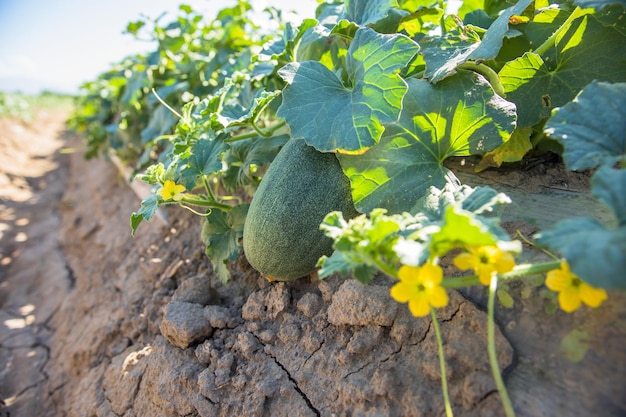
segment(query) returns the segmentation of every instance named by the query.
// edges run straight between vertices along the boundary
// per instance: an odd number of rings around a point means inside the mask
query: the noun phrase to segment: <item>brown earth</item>
[[[187,212],[167,210],[167,221],[156,219],[140,226],[135,239],[130,236],[128,216],[139,207],[139,200],[111,162],[84,160],[81,152],[62,154],[58,150],[81,146],[77,139],[63,130],[67,110],[40,113],[32,124],[0,118],[0,400],[0,416],[440,416],[444,414],[436,343],[430,318],[416,319],[389,298],[390,280],[380,275],[371,286],[336,277],[322,281],[310,277],[289,283],[267,283],[241,258],[231,266],[233,280],[225,287],[213,273],[198,237],[200,220]],[[625,296],[616,292],[597,310],[582,309],[573,314],[544,312],[551,300],[544,297],[542,288],[518,283],[508,286],[517,303],[513,309],[498,308],[497,350],[517,416],[626,416],[626,320]],[[452,405],[457,416],[499,416],[504,414],[488,367],[483,290],[451,292],[451,304],[440,313]],[[606,219],[607,213],[592,204],[586,191],[586,176],[565,172],[556,161],[547,161],[510,172],[491,171],[479,176],[453,162],[468,183],[486,182],[510,194],[516,203],[504,214],[508,231],[528,234],[559,218],[589,212]],[[526,248],[526,258],[541,259],[542,255]]]

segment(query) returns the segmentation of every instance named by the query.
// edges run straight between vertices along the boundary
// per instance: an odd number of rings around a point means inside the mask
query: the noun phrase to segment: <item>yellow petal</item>
[[[414,316],[418,317],[422,317],[428,315],[430,311],[430,304],[426,296],[423,292],[422,294],[416,297],[412,298],[409,302],[409,309]]]
[[[490,285],[491,279],[496,269],[492,266],[494,265],[486,264],[481,264],[483,265],[479,265],[476,271],[477,274],[481,283],[482,284],[488,286]]]
[[[454,258],[453,262],[456,267],[463,270],[473,269],[477,262],[476,257],[468,253],[461,253]]]
[[[558,298],[561,309],[566,312],[570,313],[574,311],[580,307],[581,301],[579,292],[575,289],[566,289],[559,292]]]
[[[583,282],[580,288],[580,297],[584,303],[593,308],[598,307],[607,297],[607,292],[603,289],[596,288],[588,284]]]
[[[448,304],[449,298],[448,300],[448,295],[445,289],[441,286],[438,286],[429,291],[428,296],[430,303],[433,307],[439,308],[444,307]]]
[[[553,291],[562,291],[572,286],[571,285],[573,276],[569,271],[564,271],[560,269],[556,269],[548,272],[546,278],[545,283],[548,288]]]
[[[498,273],[505,273],[511,271],[515,266],[515,260],[511,253],[505,252],[501,252],[501,256],[499,256],[495,263],[495,268]]]
[[[421,267],[420,275],[419,277],[421,282],[426,286],[431,286],[440,284],[443,279],[443,271],[441,267],[437,265],[430,264],[426,264]]]
[[[399,282],[393,286],[390,290],[390,294],[393,299],[400,303],[404,303],[417,296],[418,292],[417,286],[415,285],[408,284],[404,282]]]
[[[398,277],[402,282],[411,283],[417,284],[419,281],[420,267],[411,266],[407,265],[403,265],[398,272]]]

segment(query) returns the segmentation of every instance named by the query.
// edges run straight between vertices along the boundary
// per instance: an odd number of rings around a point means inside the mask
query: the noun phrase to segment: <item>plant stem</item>
[[[256,130],[232,136],[223,142],[230,143],[255,137],[260,136],[269,137],[277,130],[282,127],[286,124],[286,120],[282,120],[271,126],[266,128],[266,132],[265,133],[269,132],[269,136],[263,135],[256,131]]]
[[[152,92],[159,102],[176,116],[180,119],[183,119],[182,115],[174,109],[160,97],[154,88],[152,88]]]
[[[543,55],[552,47],[556,45],[556,40],[563,32],[567,30],[572,22],[579,17],[588,14],[588,10],[577,7],[572,13],[560,27],[545,41],[537,48],[533,52],[539,55]]]
[[[437,341],[442,385],[442,392],[444,399],[444,403],[447,417],[452,417],[453,414],[450,402],[447,383],[447,379],[445,361],[442,338],[435,310],[433,307],[430,307],[432,321],[435,331]]]
[[[499,275],[501,279],[505,280],[526,277],[524,276],[536,275],[560,268],[561,260],[554,261],[536,264],[528,264],[516,265],[512,271],[505,273]],[[446,288],[462,288],[480,284],[480,282],[477,275],[467,275],[469,276],[455,277],[447,277],[442,281],[442,286]]]
[[[495,273],[490,282],[488,297],[488,320],[487,324],[488,342],[488,354],[493,376],[507,417],[515,417],[515,413],[510,399],[502,378],[497,358],[495,343],[495,326],[494,319],[495,297],[498,281],[498,275]]]
[[[470,62],[466,62],[461,65],[457,68],[466,69],[474,71],[480,74],[488,80],[492,87],[495,93],[502,97],[505,97],[505,92],[498,75],[493,69],[486,65],[481,63]]]
[[[215,201],[217,201],[211,188],[209,183],[208,182],[206,174],[201,176],[202,179],[205,190],[206,190],[210,200]]]
[[[207,200],[205,199],[195,198],[187,196],[182,198],[181,202],[194,205],[203,207],[216,208],[222,210],[231,210],[232,206],[214,201]]]

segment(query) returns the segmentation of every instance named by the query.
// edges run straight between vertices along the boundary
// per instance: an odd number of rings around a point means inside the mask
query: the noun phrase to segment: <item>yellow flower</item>
[[[515,261],[512,254],[503,250],[496,246],[479,246],[470,248],[469,252],[465,252],[460,254],[454,258],[454,265],[463,270],[473,269],[478,276],[480,281],[484,285],[489,285],[492,277],[496,273],[503,273],[511,271],[515,265]]]
[[[184,197],[184,191],[186,190],[185,186],[181,185],[177,185],[174,181],[166,180],[163,186],[158,193],[164,200],[168,200],[179,201]]]
[[[576,275],[570,271],[568,263],[562,260],[560,269],[556,269],[547,273],[547,277],[545,283],[548,288],[553,291],[558,292],[558,298],[561,309],[569,313],[574,311],[580,307],[581,301],[593,308],[598,307],[607,297],[606,290],[597,288],[583,281]]]
[[[421,267],[417,267],[404,265],[399,269],[398,274],[400,282],[394,285],[390,291],[392,298],[401,303],[408,302],[410,311],[414,316],[419,317],[426,316],[430,311],[430,307],[443,307],[447,305],[448,301],[448,296],[445,289],[440,285],[443,279],[443,272],[440,266],[430,264],[426,264]]]

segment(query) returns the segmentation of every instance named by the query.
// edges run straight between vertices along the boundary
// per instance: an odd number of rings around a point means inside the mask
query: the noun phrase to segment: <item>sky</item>
[[[0,91],[19,91],[30,94],[36,94],[44,90],[74,94],[82,83],[92,80],[128,55],[154,50],[154,44],[137,41],[130,35],[123,33],[128,22],[138,20],[142,14],[154,18],[165,12],[170,13],[161,22],[169,22],[176,13],[179,4],[184,3],[212,18],[221,8],[234,6],[237,0],[0,0]],[[300,17],[314,17],[317,0],[250,0],[254,8],[260,10],[269,4],[286,11],[295,10]]]

